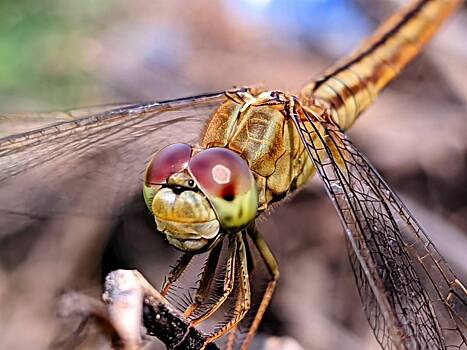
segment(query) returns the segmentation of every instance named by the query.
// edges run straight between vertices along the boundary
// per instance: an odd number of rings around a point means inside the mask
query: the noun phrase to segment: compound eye
[[[209,148],[198,153],[191,159],[188,165],[188,170],[199,187],[211,202],[221,224],[224,228],[231,229],[239,229],[247,225],[256,215],[258,203],[258,197],[256,187],[256,183],[250,170],[246,162],[237,153],[225,148]]]
[[[178,143],[167,146],[156,153],[148,165],[145,175],[145,183],[147,186],[165,184],[167,183],[167,179],[173,174],[181,171],[186,168],[191,156],[191,148],[188,144]]]

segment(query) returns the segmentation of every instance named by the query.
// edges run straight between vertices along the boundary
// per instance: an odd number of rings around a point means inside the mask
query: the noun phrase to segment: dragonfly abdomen
[[[457,0],[422,0],[407,6],[390,18],[348,58],[329,68],[322,77],[304,87],[301,92],[301,101],[307,104],[323,103],[329,107],[334,121],[344,130],[349,128],[363,111],[367,108],[386,85],[393,80],[408,63],[417,55],[447,17],[463,1]]]

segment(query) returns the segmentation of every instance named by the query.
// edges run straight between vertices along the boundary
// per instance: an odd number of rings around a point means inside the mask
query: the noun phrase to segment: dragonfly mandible
[[[303,184],[313,172],[317,172],[336,208],[344,227],[351,261],[366,315],[381,347],[401,349],[466,347],[466,289],[454,274],[410,213],[367,160],[343,134],[382,90],[421,49],[441,23],[460,1],[419,1],[403,9],[390,19],[353,55],[327,70],[321,78],[304,87],[297,97],[277,91],[264,91],[246,88],[158,103],[116,107],[40,130],[5,138],[0,145],[3,187],[16,181],[23,183],[23,193],[28,194],[28,177],[46,177],[52,163],[56,166],[56,177],[62,177],[64,184],[79,189],[79,182],[67,183],[68,170],[60,164],[75,164],[78,177],[83,162],[100,163],[102,170],[122,170],[118,176],[95,183],[95,189],[114,200],[120,190],[114,184],[125,182],[124,178],[148,158],[149,152],[139,152],[138,160],[119,153],[120,144],[136,150],[150,139],[152,131],[173,127],[182,121],[185,128],[198,115],[213,115],[199,144],[193,148],[181,145],[160,151],[161,158],[182,158],[179,165],[159,164],[157,154],[147,173],[145,199],[160,228],[177,248],[189,251],[176,267],[163,288],[165,293],[182,272],[195,252],[205,249],[210,251],[208,260],[217,265],[221,240],[227,237],[229,246],[223,293],[212,307],[192,320],[194,324],[210,317],[225,301],[234,287],[234,281],[239,281],[241,290],[231,320],[211,335],[211,342],[232,330],[250,309],[247,236],[251,239],[263,258],[272,278],[268,284],[242,347],[248,347],[272,295],[279,274],[277,264],[264,239],[252,223],[256,216]],[[186,194],[199,197],[190,200],[207,208],[208,228],[181,228],[173,211],[167,214],[167,195],[173,203]],[[199,171],[195,160],[219,147],[231,149],[234,155],[233,168],[247,164],[254,175],[243,175],[243,170],[234,171],[229,161],[211,164],[208,158]],[[40,192],[36,197],[6,197],[1,201],[9,204],[12,215],[2,217],[4,228],[14,217],[14,209],[32,203],[46,203]],[[229,189],[204,183],[205,170],[220,166],[220,178],[233,170],[235,182],[226,179]],[[185,312],[186,317],[192,316],[206,297],[211,267],[206,267],[194,302]],[[184,224],[202,207],[196,204],[189,210],[182,208]],[[53,209],[59,212],[65,202],[76,199],[69,193]],[[166,140],[158,140],[161,145],[172,141],[168,131]],[[161,190],[168,192],[160,200],[156,199]],[[234,214],[238,216],[230,225],[227,219]],[[237,197],[244,206],[236,207]],[[151,169],[163,169],[162,174]]]

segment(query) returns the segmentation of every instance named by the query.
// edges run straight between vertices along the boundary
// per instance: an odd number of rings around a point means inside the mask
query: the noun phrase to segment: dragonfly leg
[[[241,350],[246,350],[251,342],[254,336],[262,318],[271,299],[279,276],[279,269],[278,264],[268,245],[254,225],[253,225],[246,229],[259,252],[271,276],[271,278],[268,283],[265,290],[261,301],[247,335],[242,344]]]
[[[234,316],[228,322],[218,329],[213,332],[208,338],[208,342],[212,342],[225,334],[234,328],[244,317],[249,310],[251,305],[251,294],[248,270],[246,248],[242,233],[240,232],[235,235],[235,240],[238,246],[237,252],[239,260],[239,292],[237,299]]]
[[[218,244],[212,248],[210,252],[203,270],[201,278],[194,298],[194,302],[188,307],[183,316],[188,319],[193,313],[203,302],[207,298],[213,281],[213,277],[215,273],[219,260],[220,255],[222,248],[222,244]]]
[[[226,350],[232,350],[235,348],[237,337],[236,339],[237,333],[237,329],[238,325],[236,325],[236,326],[232,328],[228,335],[226,343]],[[239,293],[236,297],[235,305],[234,309],[234,313],[237,314],[241,312],[242,295],[243,294]],[[251,253],[247,246],[246,252],[247,250],[247,257],[248,255],[251,259]],[[250,265],[248,265],[248,271],[250,272],[251,270]]]
[[[237,325],[231,329],[228,335],[225,347],[228,350],[233,350],[235,347],[237,339],[237,331],[238,325]],[[246,241],[245,242],[247,262],[248,272],[250,276],[255,268],[255,261],[252,255],[248,245]],[[237,314],[241,312],[242,296],[240,292],[236,297],[235,305],[234,308],[234,312]],[[250,310],[250,312],[252,311],[254,310]]]
[[[190,262],[193,257],[193,254],[188,253],[184,253],[172,268],[172,269],[169,274],[164,283],[160,294],[165,297],[169,291],[172,286],[178,279],[186,269]]]
[[[223,291],[221,295],[213,305],[203,312],[203,314],[191,319],[192,324],[195,325],[207,319],[221,307],[232,291],[234,286],[235,267],[236,263],[237,241],[236,237],[231,237],[229,244],[229,249],[228,256],[226,264],[226,269],[224,277]],[[212,280],[212,275],[206,277]],[[201,296],[204,298],[205,295]],[[191,308],[189,307],[187,311]],[[208,291],[207,289],[206,294],[206,295]]]

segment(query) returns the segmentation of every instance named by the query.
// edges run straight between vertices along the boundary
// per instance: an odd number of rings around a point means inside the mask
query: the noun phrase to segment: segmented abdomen
[[[312,103],[317,100],[323,101],[331,107],[334,120],[344,129],[349,128],[360,114],[366,109],[385,86],[396,77],[399,73],[418,53],[435,32],[444,20],[463,1],[457,0],[422,0],[403,8],[389,19],[358,49],[349,57],[326,70],[322,77],[304,87],[301,92],[301,100],[306,104]]]

